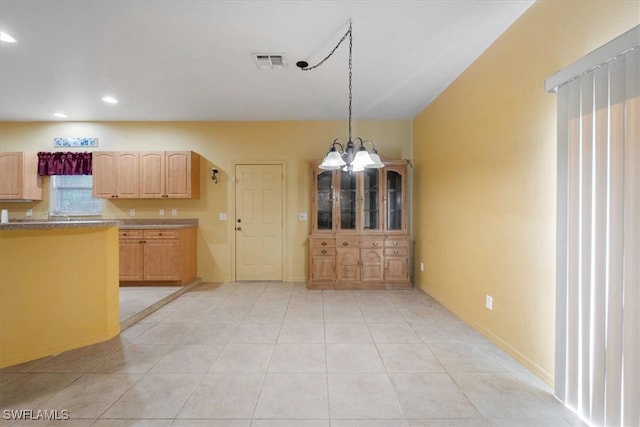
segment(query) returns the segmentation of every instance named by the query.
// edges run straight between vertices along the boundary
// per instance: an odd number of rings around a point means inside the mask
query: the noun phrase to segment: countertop
[[[193,228],[197,228],[198,224],[198,219],[125,219],[120,221],[119,227],[124,230],[137,229],[172,229]]]
[[[84,219],[74,220],[75,219],[55,221],[31,220],[14,220],[7,223],[0,223],[0,231],[9,230],[37,230],[60,229],[94,228],[118,226],[121,229],[168,229],[197,228],[198,224],[198,219],[126,219],[122,220],[110,219],[100,219],[88,220]]]
[[[7,223],[0,223],[0,231],[9,230],[39,230],[62,229],[93,228],[118,227],[120,222],[116,220],[81,220],[59,221],[37,221],[15,221]]]

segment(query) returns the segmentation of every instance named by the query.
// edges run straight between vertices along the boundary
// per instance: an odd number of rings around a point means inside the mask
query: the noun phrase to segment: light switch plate
[[[307,212],[300,212],[299,215],[299,220],[302,221],[306,221],[307,219]]]
[[[162,208],[160,209],[159,210],[159,214],[160,216],[164,216],[165,212],[166,211]]]
[[[129,215],[132,217],[136,216],[135,215],[135,209],[130,209],[129,211]]]
[[[177,214],[177,210],[176,208],[172,208],[171,213],[172,216],[176,216]]]
[[[219,213],[219,220],[222,221],[226,221],[227,219],[227,214],[225,213]]]

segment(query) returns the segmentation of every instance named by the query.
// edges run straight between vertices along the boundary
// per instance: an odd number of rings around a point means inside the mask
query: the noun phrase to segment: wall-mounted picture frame
[[[54,138],[54,147],[98,147],[98,138]]]

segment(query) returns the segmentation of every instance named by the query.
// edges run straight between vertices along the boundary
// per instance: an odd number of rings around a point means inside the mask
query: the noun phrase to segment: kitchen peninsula
[[[86,221],[14,222],[0,225],[0,368],[20,363],[107,340],[119,334],[118,221],[110,220]]]

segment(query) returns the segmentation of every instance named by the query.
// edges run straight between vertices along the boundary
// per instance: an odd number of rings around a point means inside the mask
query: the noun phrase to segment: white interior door
[[[241,281],[258,280],[283,281],[283,207],[282,182],[283,178],[282,165],[236,165],[236,212],[235,223],[236,253],[236,280]]]

